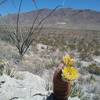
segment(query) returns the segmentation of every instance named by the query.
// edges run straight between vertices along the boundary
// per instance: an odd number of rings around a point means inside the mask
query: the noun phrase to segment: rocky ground
[[[13,78],[12,78],[9,76],[5,74],[4,73],[1,77],[0,75],[0,99],[3,100],[54,100],[52,94],[51,96],[52,92],[53,91],[48,91],[47,88],[47,82],[38,76],[28,72],[23,72],[19,71],[21,72],[17,72]],[[69,100],[79,100],[78,97],[70,98],[69,96]]]
[[[2,68],[2,63],[4,67],[4,69],[3,74],[1,71],[0,74],[1,74],[0,79],[0,100],[52,100],[52,94],[50,97],[50,95],[52,92],[52,79],[54,71],[57,65],[60,61],[65,52],[60,51],[59,49],[53,50],[52,51],[52,47],[41,44],[37,44],[35,48],[31,47],[30,47],[28,52],[27,53],[21,61],[20,60],[18,56],[17,49],[13,46],[8,43],[4,42],[5,41],[0,41],[0,51],[0,71]],[[69,98],[69,100],[100,100],[100,68],[100,56],[93,56],[93,60],[92,61],[88,61],[80,60],[79,56],[79,53],[75,51],[73,51],[76,61],[76,66],[79,70],[80,74],[80,78],[77,80],[73,86],[72,93]],[[94,68],[93,66],[95,66],[95,70]]]

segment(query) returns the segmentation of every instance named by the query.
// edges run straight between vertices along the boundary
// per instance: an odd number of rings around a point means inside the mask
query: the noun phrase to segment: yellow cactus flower
[[[72,67],[65,67],[62,71],[62,78],[66,81],[72,81],[78,78],[79,76],[78,70],[76,68]]]
[[[75,60],[69,55],[67,55],[63,57],[63,61],[66,65],[67,66],[71,67],[74,66]]]

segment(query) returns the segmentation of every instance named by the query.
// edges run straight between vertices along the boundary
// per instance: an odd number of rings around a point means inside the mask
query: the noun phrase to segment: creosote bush
[[[92,39],[87,38],[83,38],[79,40],[76,47],[79,53],[80,53],[80,58],[83,60],[87,60],[85,61],[89,60],[88,61],[92,60],[92,56],[95,55],[99,54],[98,55],[100,54],[100,44],[98,38],[97,40],[97,36],[96,38],[94,34],[94,39],[92,36]],[[87,36],[86,35],[86,37],[87,37]]]
[[[100,75],[100,67],[99,67],[95,64],[94,63],[90,65],[87,67],[88,72],[93,74]]]

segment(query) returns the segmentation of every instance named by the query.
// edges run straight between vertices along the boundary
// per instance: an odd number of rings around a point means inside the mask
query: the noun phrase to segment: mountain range
[[[100,12],[98,12],[91,10],[87,9],[83,10],[68,8],[62,8],[58,9],[51,14],[45,21],[43,21],[44,26],[46,27],[61,28],[76,29],[81,29],[96,30],[100,30],[99,25],[100,27]],[[20,15],[19,21],[20,25],[28,26],[32,25],[33,19],[35,19],[37,15],[38,14],[39,14],[36,23],[38,23],[52,11],[52,9],[44,8],[45,9],[41,9],[33,11],[22,13]],[[0,16],[0,25],[16,25],[17,14],[9,14],[5,16]]]

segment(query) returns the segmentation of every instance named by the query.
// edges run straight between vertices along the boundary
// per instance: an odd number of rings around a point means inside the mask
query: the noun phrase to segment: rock
[[[68,100],[81,100],[77,97],[73,97],[72,99],[70,96]]]
[[[15,77],[15,78],[12,78],[4,74],[0,77],[0,82],[5,81],[2,85],[1,83],[0,94],[0,100],[44,100],[42,99],[46,96],[44,95],[47,95],[46,87],[46,83],[43,79],[38,76],[32,74],[28,72],[18,72]],[[16,77],[18,79],[15,79]]]
[[[37,50],[40,52],[44,51],[48,49],[48,46],[40,43],[38,44],[37,45]]]
[[[93,57],[94,61],[95,61],[100,64],[100,56],[95,56]]]

